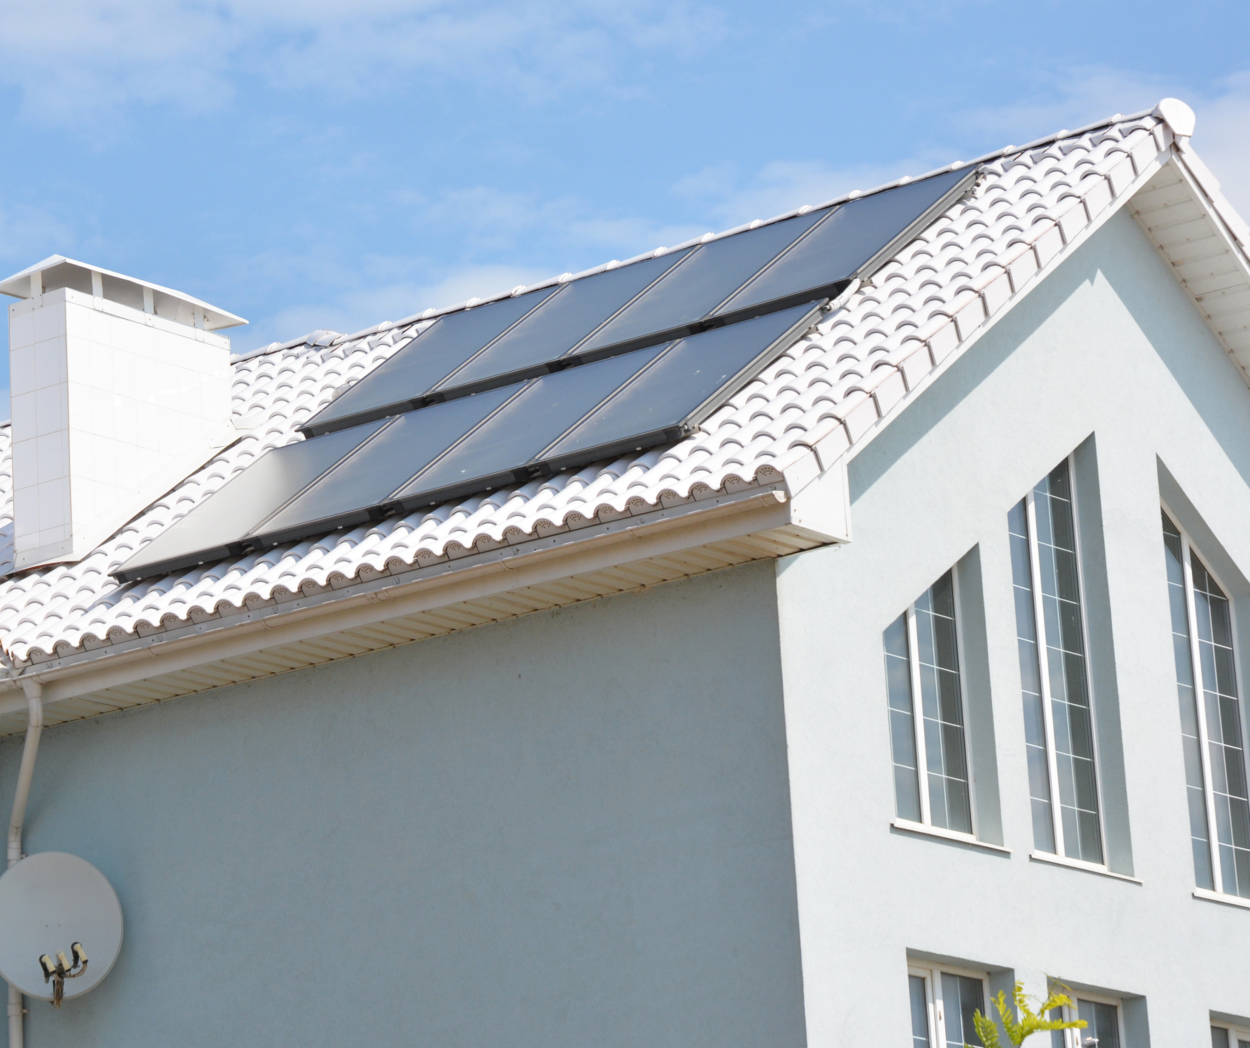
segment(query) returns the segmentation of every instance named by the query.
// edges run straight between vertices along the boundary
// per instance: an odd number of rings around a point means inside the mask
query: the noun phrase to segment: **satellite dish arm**
[[[22,859],[22,837],[25,817],[38,747],[43,725],[42,684],[34,678],[22,681],[28,701],[28,722],[8,835],[7,866],[12,867]],[[9,984],[8,991],[9,1048],[23,1048],[24,1040],[22,995],[16,986]]]

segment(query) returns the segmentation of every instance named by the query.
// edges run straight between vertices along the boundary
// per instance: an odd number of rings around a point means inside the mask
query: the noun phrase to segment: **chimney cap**
[[[56,254],[0,281],[0,293],[20,299],[32,298],[30,277],[34,274],[55,269],[59,271],[58,287],[75,287],[79,282],[90,288],[92,273],[121,282],[141,294],[143,289],[148,289],[156,296],[160,296],[171,308],[163,308],[158,300],[156,312],[162,315],[176,315],[181,312],[177,307],[181,305],[197,311],[203,316],[205,329],[214,330],[247,324],[247,320],[187,294],[136,278],[84,263]]]

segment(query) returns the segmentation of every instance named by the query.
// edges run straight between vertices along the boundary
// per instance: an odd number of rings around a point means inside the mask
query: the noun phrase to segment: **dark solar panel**
[[[124,582],[196,564],[213,562],[241,552],[249,529],[330,468],[385,424],[383,420],[270,450],[141,549],[115,576]]]
[[[388,427],[345,458],[337,468],[250,530],[249,536],[259,546],[278,544],[316,529],[324,531],[355,525],[381,515],[379,508],[391,501],[391,493],[436,459],[518,392],[518,386],[497,389],[399,415]],[[317,437],[313,444],[327,438]]]
[[[572,429],[542,451],[541,458],[555,468],[619,454],[670,439],[677,439],[686,427],[699,424],[780,351],[797,327],[806,327],[816,312],[809,306],[803,305],[688,337],[672,345],[651,367],[644,369]]]
[[[921,224],[974,174],[963,168],[850,201],[836,208],[828,219],[763,271],[715,312],[720,315],[749,311],[767,302],[771,307],[790,298],[805,302],[814,289],[828,293],[832,286],[867,271],[884,251],[890,250],[902,236]]]
[[[444,316],[394,357],[330,404],[304,430],[322,435],[265,455],[127,562],[114,576],[128,581],[327,531],[678,439],[720,406],[818,314],[819,304],[873,267],[973,181],[975,171],[962,169],[565,284]],[[519,373],[540,375],[521,382]]]
[[[449,399],[648,345],[669,341],[707,328],[838,295],[853,277],[863,275],[975,178],[975,169],[961,169],[748,230],[659,258],[648,259],[536,292],[447,316],[304,425],[306,434],[322,433],[442,399]]]
[[[690,326],[701,321],[783,250],[829,214],[823,209],[704,244],[578,348],[579,355],[611,346],[626,345],[647,339],[657,332],[688,333]]]
[[[542,373],[546,364],[557,359],[685,257],[689,250],[635,263],[568,283],[536,310],[490,345],[463,367],[438,384],[437,389],[472,389],[477,382],[497,380],[501,376],[529,377],[525,372]]]
[[[552,295],[557,288],[546,289],[501,300],[443,316],[408,345],[333,401],[303,428],[309,433],[319,433],[412,407],[419,398],[479,350]]]
[[[461,444],[421,473],[395,494],[395,499],[406,507],[435,504],[473,491],[484,490],[529,479],[528,466],[536,461],[543,449],[569,430],[613,392],[658,356],[666,347],[659,345],[531,380],[520,395]]]

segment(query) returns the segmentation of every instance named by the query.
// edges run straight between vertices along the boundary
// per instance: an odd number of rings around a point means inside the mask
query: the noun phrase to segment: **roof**
[[[657,509],[708,504],[730,495],[770,488],[797,490],[817,466],[825,470],[852,455],[1112,213],[1156,177],[1193,180],[1186,139],[1177,143],[1167,121],[1156,112],[1108,120],[978,159],[984,173],[974,192],[952,205],[823,320],[704,423],[701,431],[673,445],[439,506],[433,510],[341,531],[163,578],[122,586],[108,574],[267,449],[301,439],[297,430],[345,384],[355,381],[404,346],[430,320],[424,315],[343,337],[327,331],[234,358],[233,412],[242,437],[78,563],[42,568],[0,580],[0,646],[11,675],[175,633],[192,625],[210,628],[313,596],[336,599],[364,591],[384,576],[446,575],[463,558],[486,551],[528,552],[545,541],[609,522],[653,518]],[[1250,290],[1244,250],[1250,234],[1224,201],[1202,196],[1208,239],[1230,259],[1215,291]],[[0,526],[11,518],[11,491],[7,428],[0,428]],[[11,562],[11,546],[0,547],[0,571]],[[1189,291],[1202,306],[1213,287]]]

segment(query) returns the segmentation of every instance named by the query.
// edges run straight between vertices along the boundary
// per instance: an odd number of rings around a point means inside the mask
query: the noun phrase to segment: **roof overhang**
[[[594,523],[575,531],[469,553],[453,560],[294,595],[291,599],[44,661],[0,681],[0,736],[22,732],[26,722],[25,680],[42,682],[46,724],[53,725],[385,649],[436,635],[760,560],[771,559],[849,539],[849,499],[844,463],[823,471],[817,450],[796,448],[772,483],[744,485],[737,492],[720,492],[670,508]]]

